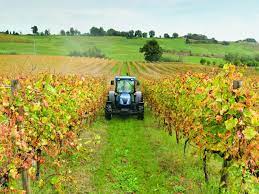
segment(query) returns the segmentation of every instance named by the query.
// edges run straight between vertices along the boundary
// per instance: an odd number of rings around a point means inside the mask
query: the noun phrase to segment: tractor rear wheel
[[[112,116],[112,108],[111,104],[106,104],[105,109],[105,117],[107,120],[111,120]]]
[[[138,113],[137,118],[140,120],[144,120],[144,105],[139,105],[138,108]]]

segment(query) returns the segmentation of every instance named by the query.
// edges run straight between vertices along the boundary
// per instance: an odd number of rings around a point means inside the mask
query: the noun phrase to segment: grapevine
[[[143,79],[146,100],[152,108],[168,127],[170,134],[174,129],[178,142],[180,137],[184,137],[188,141],[194,143],[204,154],[203,158],[206,166],[206,157],[207,152],[218,155],[223,158],[223,166],[221,178],[221,187],[227,187],[227,170],[230,165],[234,163],[241,167],[243,179],[241,185],[245,185],[245,174],[249,173],[252,177],[256,177],[258,182],[258,163],[259,159],[258,146],[259,137],[258,134],[259,124],[258,101],[258,83],[247,78],[243,87],[237,89],[233,88],[233,80],[243,80],[242,74],[237,72],[234,66],[227,64],[222,72],[208,75],[203,73],[188,73],[181,75],[176,75],[173,77],[164,77],[157,79]],[[204,166],[205,176],[205,180],[208,181],[208,176]]]
[[[6,190],[14,189],[11,182],[21,176],[23,181],[23,188],[28,194],[30,190],[28,181],[29,177],[33,180],[39,180],[40,176],[40,165],[44,164],[49,157],[56,158],[63,153],[69,153],[78,147],[77,139],[80,133],[87,124],[91,124],[95,118],[98,111],[103,105],[103,101],[106,91],[106,83],[104,78],[98,77],[67,75],[38,74],[38,75],[25,76],[11,82],[9,77],[0,77],[0,84],[1,86],[0,93],[0,172],[1,186]],[[57,159],[56,163],[61,163]]]

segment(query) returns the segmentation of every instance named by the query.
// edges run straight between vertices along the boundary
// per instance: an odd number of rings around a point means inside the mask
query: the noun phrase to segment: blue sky
[[[6,0],[0,0],[0,31],[8,29],[19,31],[26,33],[30,32],[31,25],[37,25],[40,30],[50,29],[50,31],[56,33],[63,29],[68,29],[72,26],[78,29],[82,32],[88,32],[89,28],[93,26],[103,26],[105,29],[112,28],[123,30],[139,29],[143,31],[155,30],[157,34],[178,32],[181,36],[189,32],[205,34],[220,40],[237,40],[249,37],[256,38],[259,42],[259,0],[159,0],[101,0],[97,1],[93,0],[14,0],[10,1]]]

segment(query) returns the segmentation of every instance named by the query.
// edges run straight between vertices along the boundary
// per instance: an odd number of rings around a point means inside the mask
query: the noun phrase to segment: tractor
[[[115,115],[137,115],[138,120],[143,120],[144,118],[144,104],[142,92],[136,90],[137,86],[139,86],[139,82],[135,77],[125,76],[116,76],[114,80],[111,81],[111,85],[115,85],[115,90],[113,91],[109,91],[105,108],[105,117],[107,120],[111,120],[112,116]]]

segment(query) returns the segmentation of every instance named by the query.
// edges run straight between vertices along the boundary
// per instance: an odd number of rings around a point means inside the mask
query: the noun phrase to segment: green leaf
[[[47,90],[48,91],[53,94],[56,94],[56,92],[55,88],[48,84],[45,86]]]
[[[238,122],[237,118],[230,118],[229,120],[225,121],[225,125],[227,130],[231,130],[236,126]]]
[[[252,115],[252,113],[248,110],[250,109],[245,108],[244,109],[243,113],[245,117],[251,117]]]
[[[246,139],[250,140],[254,138],[257,134],[256,130],[254,129],[256,128],[250,127],[246,127],[246,128],[243,132],[244,135]]]
[[[59,177],[58,176],[54,176],[53,178],[52,176],[50,183],[53,185],[57,184],[59,181]]]
[[[46,117],[42,117],[42,123],[45,124],[47,123],[49,119]]]
[[[258,117],[254,116],[251,118],[251,121],[252,125],[257,126],[258,128],[259,124],[259,120]]]

